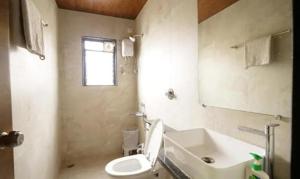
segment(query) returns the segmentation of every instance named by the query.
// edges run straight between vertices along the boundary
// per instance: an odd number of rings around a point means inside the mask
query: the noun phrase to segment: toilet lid
[[[149,131],[148,139],[146,140],[146,144],[144,149],[144,154],[149,162],[151,163],[152,167],[154,166],[159,153],[163,138],[163,125],[162,120],[158,119],[159,120],[155,120],[151,125],[151,127]]]

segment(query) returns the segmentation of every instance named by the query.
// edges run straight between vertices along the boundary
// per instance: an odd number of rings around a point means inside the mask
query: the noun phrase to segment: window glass
[[[96,41],[92,41],[86,40],[84,42],[84,47],[86,50],[90,50],[101,51],[103,50],[103,42]]]
[[[116,80],[115,79],[116,73],[115,75],[116,70],[115,69],[115,48],[115,43],[112,39],[111,41],[98,39],[100,40],[90,39],[90,40],[85,38],[83,41],[84,48],[83,49],[83,62],[84,64],[83,69],[84,67],[83,83],[85,86],[92,85],[115,85]]]

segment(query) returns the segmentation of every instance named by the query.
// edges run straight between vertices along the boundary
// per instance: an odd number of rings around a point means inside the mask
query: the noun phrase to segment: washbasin
[[[244,142],[208,129],[202,128],[189,130],[166,132],[164,135],[164,148],[165,156],[169,159],[179,168],[192,178],[197,179],[245,179],[245,167],[250,164],[253,160],[250,154],[248,153],[253,152],[263,156],[265,155],[264,149],[260,147]]]

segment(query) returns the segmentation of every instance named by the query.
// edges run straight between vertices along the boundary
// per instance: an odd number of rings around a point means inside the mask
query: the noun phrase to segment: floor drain
[[[75,166],[75,164],[71,164],[67,165],[67,168],[71,168]]]
[[[213,158],[209,157],[204,157],[200,158],[206,163],[210,163],[209,164],[216,162],[215,161]]]

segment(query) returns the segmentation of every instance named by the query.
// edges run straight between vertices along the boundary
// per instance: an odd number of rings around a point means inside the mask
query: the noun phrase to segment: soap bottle
[[[262,168],[262,160],[263,158],[259,155],[254,153],[250,153],[254,158],[255,159],[253,163],[252,163],[250,167],[246,167],[246,179],[269,179],[269,178],[268,174],[263,171]]]

